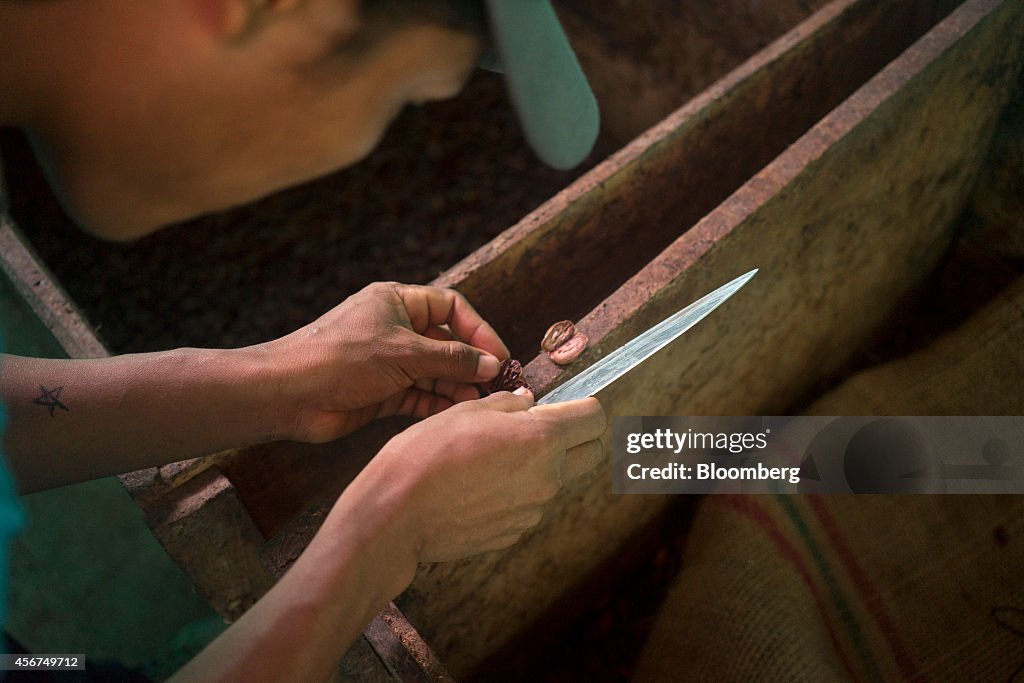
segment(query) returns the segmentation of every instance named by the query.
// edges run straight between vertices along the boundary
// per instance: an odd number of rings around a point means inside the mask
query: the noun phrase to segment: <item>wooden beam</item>
[[[443,274],[436,282],[460,289],[501,333],[516,357],[533,355],[548,324],[557,320],[582,318],[693,225],[931,27],[957,3],[951,0],[913,0],[897,3],[880,0],[835,0],[732,71],[488,244]],[[516,287],[497,286],[504,282],[523,283]],[[628,100],[610,106],[628,108]]]
[[[755,281],[700,325],[601,396],[611,414],[781,414],[808,383],[839,365],[886,315],[898,297],[928,276],[950,243],[952,227],[973,186],[998,117],[1021,71],[1024,4],[1011,0],[972,0],[957,10],[620,287],[579,323],[594,347],[575,372],[699,296],[755,266],[762,269]],[[424,569],[399,603],[457,675],[471,673],[484,657],[523,630],[592,567],[608,560],[642,522],[659,513],[666,499],[652,496],[611,496],[608,468],[584,482],[570,487],[551,506],[542,525],[509,551]],[[526,370],[536,386],[550,388],[569,375],[539,355]],[[594,209],[588,202],[567,206],[560,221],[571,225],[578,213]]]

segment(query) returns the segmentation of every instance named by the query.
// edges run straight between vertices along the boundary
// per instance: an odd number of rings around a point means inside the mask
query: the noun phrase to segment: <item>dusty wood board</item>
[[[758,278],[705,322],[602,396],[612,414],[780,414],[808,382],[836,367],[886,315],[896,298],[928,275],[950,243],[951,229],[973,186],[995,124],[1021,68],[1021,2],[977,0],[964,5],[627,282],[579,324],[595,343],[589,363],[690,301],[754,266],[762,269]],[[463,562],[426,567],[399,603],[457,676],[467,673],[526,624],[541,617],[554,598],[623,545],[636,523],[657,513],[666,502],[658,497],[611,496],[607,469],[582,484],[570,487],[550,508],[542,526],[511,550]],[[527,370],[538,385],[548,387],[561,379],[550,362],[539,356]]]
[[[458,287],[502,334],[514,354],[532,353],[548,324],[555,320],[582,317],[815,123],[909,45],[956,4],[950,0],[919,0],[894,4],[880,0],[836,0],[740,66],[438,279],[438,283]],[[495,287],[495,282],[534,282],[532,287]]]
[[[72,358],[96,358],[105,357],[109,354],[72,302],[37,258],[14,224],[8,220],[2,206],[0,206],[0,267],[17,289],[19,294],[51,332],[68,356]],[[4,179],[0,176],[0,188]]]
[[[344,488],[392,436],[411,422],[407,418],[392,418],[376,422],[341,440],[328,444],[312,445],[289,442],[277,442],[241,450],[221,463],[221,470],[235,486],[257,525],[268,539],[276,535],[289,523],[311,506],[333,503]]]
[[[159,503],[146,506],[144,512],[147,522],[160,542],[182,567],[187,567],[189,576],[198,592],[229,620],[235,620],[273,585],[273,577],[260,560],[258,551],[264,540],[235,493],[233,486],[213,467],[162,496]]]
[[[825,4],[827,0],[767,0],[753,4],[747,0],[727,0],[649,3],[644,0],[608,0],[598,3],[581,0],[556,0],[555,6],[601,106],[604,134],[617,149],[655,123]]]

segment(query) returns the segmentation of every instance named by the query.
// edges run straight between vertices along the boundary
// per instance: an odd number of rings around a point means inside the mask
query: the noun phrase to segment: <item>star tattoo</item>
[[[70,412],[70,410],[59,398],[64,386],[60,386],[51,390],[40,384],[41,395],[32,401],[34,403],[48,408],[50,416],[53,417],[55,408]]]

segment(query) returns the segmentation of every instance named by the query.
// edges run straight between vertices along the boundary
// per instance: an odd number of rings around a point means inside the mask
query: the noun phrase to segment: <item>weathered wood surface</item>
[[[214,466],[183,484],[170,490],[158,501],[144,506],[144,513],[148,524],[162,544],[181,566],[188,568],[188,574],[199,592],[222,614],[230,620],[236,619],[273,585],[275,579],[260,560],[259,549],[265,542],[231,484]]]
[[[554,4],[602,108],[603,142],[618,149],[744,61],[826,4],[828,0],[764,0],[754,3],[744,0],[688,1],[608,0],[598,3],[582,0],[556,0]]]
[[[759,277],[706,321],[601,396],[611,414],[781,414],[809,382],[837,367],[885,316],[899,296],[929,275],[951,240],[951,229],[973,186],[996,121],[1022,68],[1021,31],[1024,5],[1015,1],[975,0],[964,5],[653,260],[579,323],[594,342],[589,363],[690,301],[752,267],[762,268]],[[508,552],[424,569],[399,604],[457,675],[469,672],[524,625],[542,616],[555,597],[617,551],[640,521],[658,513],[665,501],[654,496],[611,496],[607,470],[569,489],[551,507],[542,526]],[[537,357],[527,373],[539,386],[549,387],[562,378],[547,358]]]
[[[491,242],[440,277],[439,283],[458,287],[502,334],[515,356],[531,355],[548,325],[555,320],[582,318],[679,236],[927,30],[956,4],[951,0],[917,0],[895,3],[878,0],[839,0],[828,5],[676,111]],[[523,280],[536,284],[530,287],[496,287],[494,283]],[[629,110],[628,101],[621,101],[615,108]]]
[[[19,294],[51,332],[70,358],[101,358],[109,354],[72,302],[41,263],[16,228],[5,216],[4,207],[0,207],[0,267],[17,289]],[[3,180],[0,174],[0,187]]]

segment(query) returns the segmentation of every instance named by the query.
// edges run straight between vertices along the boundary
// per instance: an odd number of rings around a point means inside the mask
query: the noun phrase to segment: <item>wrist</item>
[[[308,427],[304,425],[310,414],[315,414],[320,408],[318,402],[324,393],[322,387],[325,382],[325,364],[321,362],[322,355],[315,346],[302,343],[298,336],[304,332],[300,330],[273,341],[237,350],[245,353],[251,363],[264,405],[262,420],[275,440],[310,441]]]
[[[274,342],[228,350],[232,358],[232,365],[237,386],[247,393],[246,401],[251,407],[254,419],[253,428],[260,437],[258,443],[293,439],[298,415],[301,407],[299,397],[303,394],[295,387],[302,376],[301,371],[294,368],[286,361],[287,355],[279,352]]]
[[[193,409],[215,417],[211,427],[215,427],[228,447],[239,447],[283,439],[287,429],[286,423],[288,411],[282,409],[281,386],[268,353],[258,346],[233,349],[210,349],[182,348],[160,354],[163,368],[155,375],[164,381],[175,376],[181,384],[180,399],[191,404]],[[204,418],[201,424],[206,424],[209,418]]]
[[[357,549],[358,573],[363,575],[368,593],[377,595],[380,606],[397,597],[412,582],[418,566],[421,549],[414,525],[411,498],[404,483],[409,479],[386,472],[380,465],[389,458],[383,450],[346,489],[336,502],[318,535],[327,543],[350,543]]]

